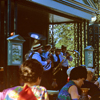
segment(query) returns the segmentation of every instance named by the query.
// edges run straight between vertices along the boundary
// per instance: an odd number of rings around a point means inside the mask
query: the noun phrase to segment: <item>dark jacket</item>
[[[100,89],[93,83],[88,81],[84,81],[84,85],[83,83],[82,88],[90,88],[89,92],[88,90],[88,95],[90,95],[92,97],[91,100],[100,100],[99,96],[100,98]]]

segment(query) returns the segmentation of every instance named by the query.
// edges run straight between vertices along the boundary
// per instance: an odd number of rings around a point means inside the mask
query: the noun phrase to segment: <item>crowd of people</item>
[[[87,77],[87,71],[85,67],[78,66],[78,67],[73,68],[71,71],[70,76],[70,80],[67,84],[63,86],[58,95],[58,100],[79,100],[80,96],[78,92],[78,87],[79,89],[82,85],[83,83],[84,85],[84,82]]]
[[[39,43],[38,44],[32,45],[31,51],[26,58],[26,59],[19,68],[20,78],[24,84],[20,86],[17,86],[3,90],[4,91],[0,92],[0,100],[49,100],[49,96],[47,90],[52,90],[54,89],[52,86],[53,79],[55,79],[57,84],[55,89],[60,91],[59,92],[58,97],[57,96],[56,100],[81,100],[81,92],[82,94],[81,88],[89,88],[88,95],[87,97],[91,100],[99,100],[100,92],[99,86],[100,82],[100,78],[98,78],[98,80],[93,83],[92,81],[95,70],[92,68],[88,68],[85,66],[69,67],[68,60],[71,61],[73,60],[72,56],[67,52],[67,48],[63,45],[62,44],[61,49],[56,48],[52,48],[50,44],[46,44],[44,47],[44,50],[42,50],[43,46]]]
[[[66,82],[67,77],[66,72],[68,68],[69,64],[68,65],[68,60],[71,61],[73,60],[72,56],[67,52],[66,53],[66,48],[63,44],[61,47],[61,49],[55,48],[51,48],[53,47],[49,44],[46,44],[44,47],[39,43],[34,45],[31,48],[31,52],[29,54],[28,58],[26,58],[26,60],[29,59],[35,59],[37,60],[42,64],[44,71],[41,83],[41,85],[46,87],[47,89],[51,89],[53,88],[51,84],[52,84],[54,78],[55,80],[56,78],[57,86],[59,86],[55,88],[58,90],[60,90],[63,86],[64,85],[65,85],[67,81]],[[42,49],[43,48],[45,49]]]
[[[93,82],[92,80],[95,73],[95,70],[92,68],[87,68],[89,67],[85,68],[87,67],[77,66],[79,67],[72,67],[68,68],[67,73],[68,76],[70,80],[69,81],[61,90],[58,95],[58,99],[56,100],[72,100],[70,99],[75,100],[81,100],[81,99],[78,98],[81,98],[82,91],[81,88],[89,89],[88,90],[88,98],[91,100],[100,100],[100,91],[98,83],[99,85],[100,83],[100,76],[97,81]],[[73,89],[76,88],[76,90]],[[82,99],[82,100],[83,100],[85,99]]]

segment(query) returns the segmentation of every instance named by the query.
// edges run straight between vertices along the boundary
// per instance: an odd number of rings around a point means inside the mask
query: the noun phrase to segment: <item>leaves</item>
[[[67,23],[63,24],[57,24],[53,25],[53,33],[54,41],[53,42],[55,43],[55,47],[57,48],[61,48],[61,45],[63,45],[67,47],[67,50],[73,51],[74,49],[74,24],[70,23],[71,24],[65,24]],[[70,64],[68,65],[74,66],[75,65],[73,60],[72,62],[69,61]],[[74,57],[73,53],[71,52],[73,57]]]

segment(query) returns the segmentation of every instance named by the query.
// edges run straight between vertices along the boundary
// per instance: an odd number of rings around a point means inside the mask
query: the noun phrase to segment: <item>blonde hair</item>
[[[93,72],[89,71],[87,71],[87,74],[95,74]]]
[[[87,74],[94,74],[94,69],[90,68],[86,68],[87,70]]]

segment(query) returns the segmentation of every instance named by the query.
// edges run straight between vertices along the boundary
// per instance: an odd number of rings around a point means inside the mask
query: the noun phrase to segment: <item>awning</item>
[[[94,15],[95,17],[98,10],[93,1],[91,0],[27,0],[27,1],[38,4],[45,7],[46,9],[51,10],[62,14],[65,16],[62,16],[56,15],[50,12],[49,15],[50,13],[50,21],[52,24],[52,20],[54,22],[59,22],[74,21],[76,17],[77,20],[78,18],[81,19],[79,18],[87,20],[89,20],[89,22]],[[52,19],[53,17],[53,20]]]

